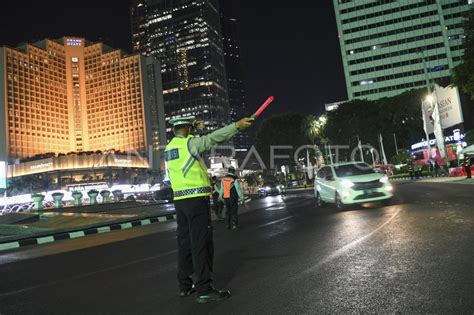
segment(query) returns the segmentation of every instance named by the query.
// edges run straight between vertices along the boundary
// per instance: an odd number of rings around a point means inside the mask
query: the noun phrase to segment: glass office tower
[[[134,0],[131,7],[131,13],[134,51],[158,58],[161,63],[166,119],[194,115],[205,121],[206,127],[205,132],[221,127],[230,122],[230,114],[228,98],[224,56],[221,31],[219,9],[217,0]],[[168,127],[168,133],[172,130]]]
[[[414,88],[422,88],[429,82],[449,78],[451,69],[459,64],[463,52],[461,47],[464,34],[462,27],[462,16],[469,8],[469,0],[389,0],[385,1],[363,0],[333,0],[336,16],[348,95],[349,99],[359,98],[374,99],[393,96]]]

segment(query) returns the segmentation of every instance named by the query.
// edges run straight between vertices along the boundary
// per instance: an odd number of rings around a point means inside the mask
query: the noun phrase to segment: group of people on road
[[[408,164],[408,171],[411,180],[421,178],[422,174],[422,168],[417,164],[412,161],[409,161]]]
[[[428,164],[431,176],[436,177],[445,176],[446,173],[436,159],[432,159],[434,160],[430,160]],[[422,177],[422,167],[410,160],[406,163],[408,164],[407,168],[411,179],[417,179]],[[471,169],[471,157],[466,155],[462,161],[462,167],[463,167],[468,179],[472,178]]]
[[[430,173],[431,173],[433,177],[438,177],[442,175],[441,170],[441,168],[439,164],[436,159],[435,159],[431,161],[429,165],[430,169]]]
[[[196,137],[192,135],[193,130],[202,127],[204,122],[195,120],[195,117],[184,117],[170,120],[175,136],[165,148],[165,160],[167,169],[174,195],[174,202],[177,219],[178,261],[178,272],[179,296],[184,298],[193,294],[197,291],[196,303],[204,303],[220,301],[227,298],[231,295],[229,290],[216,290],[212,284],[213,260],[214,256],[213,233],[211,218],[210,197],[214,198],[225,203],[227,208],[229,228],[238,228],[237,211],[238,203],[243,201],[243,195],[240,188],[239,180],[235,174],[235,170],[229,169],[228,173],[221,181],[218,197],[216,196],[217,184],[212,188],[210,179],[207,173],[207,168],[199,157],[205,152],[229,140],[241,130],[248,128],[252,125],[254,118],[244,118],[238,121],[204,136]]]
[[[227,175],[225,176],[219,182],[216,176],[212,177],[211,187],[212,193],[212,203],[213,209],[219,221],[224,220],[223,213],[224,205],[226,209],[227,223],[227,229],[237,230],[239,229],[238,218],[238,205],[244,203],[244,195],[241,186],[239,177],[236,174],[235,167],[229,167]]]

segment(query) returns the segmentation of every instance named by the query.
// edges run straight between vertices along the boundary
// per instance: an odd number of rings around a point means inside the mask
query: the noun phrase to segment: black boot
[[[230,297],[232,295],[231,294],[229,290],[223,290],[223,291],[215,289],[216,288],[211,287],[210,292],[206,293],[199,294],[196,300],[196,302],[200,304],[204,304],[210,302],[218,302],[226,299]]]
[[[196,290],[193,286],[192,288],[185,290],[181,290],[179,294],[180,297],[187,297],[191,295],[196,292]]]

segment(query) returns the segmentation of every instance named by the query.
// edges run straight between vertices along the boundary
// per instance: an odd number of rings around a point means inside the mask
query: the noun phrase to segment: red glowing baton
[[[269,104],[273,102],[274,98],[274,96],[270,96],[265,102],[252,116],[252,117],[257,118],[269,105]]]

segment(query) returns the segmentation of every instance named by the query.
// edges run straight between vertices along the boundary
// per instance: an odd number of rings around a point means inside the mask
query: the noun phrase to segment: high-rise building
[[[72,37],[65,37],[57,40],[45,40],[15,48],[7,47],[0,48],[0,143],[0,160],[20,160],[47,153],[64,154],[72,152],[114,151],[143,153],[157,152],[160,145],[166,145],[166,137],[159,62],[153,58],[136,55],[125,56],[120,50],[113,49],[102,43],[91,43],[82,38]],[[159,154],[153,154],[154,158],[152,166],[156,168],[160,165]]]
[[[460,62],[463,52],[461,44],[465,34],[462,28],[462,15],[467,11],[472,0],[389,0],[385,1],[363,0],[333,0],[335,11],[342,55],[347,89],[349,99],[360,98],[375,99],[397,95],[407,90],[424,87],[427,83],[449,78],[451,70]]]
[[[133,46],[134,51],[159,58],[161,65],[161,69],[166,118],[168,120],[174,117],[178,117],[194,115],[205,121],[206,131],[214,130],[228,123],[230,119],[224,56],[221,33],[219,9],[217,0],[133,0],[131,7]]]
[[[222,10],[221,21],[225,61],[230,111],[232,121],[236,121],[241,118],[249,115],[246,105],[246,99],[244,77],[244,69],[241,48],[239,22],[232,14],[232,12],[226,12],[226,10]],[[234,145],[237,152],[246,152],[252,146],[250,132],[246,130],[236,135],[234,139]]]

